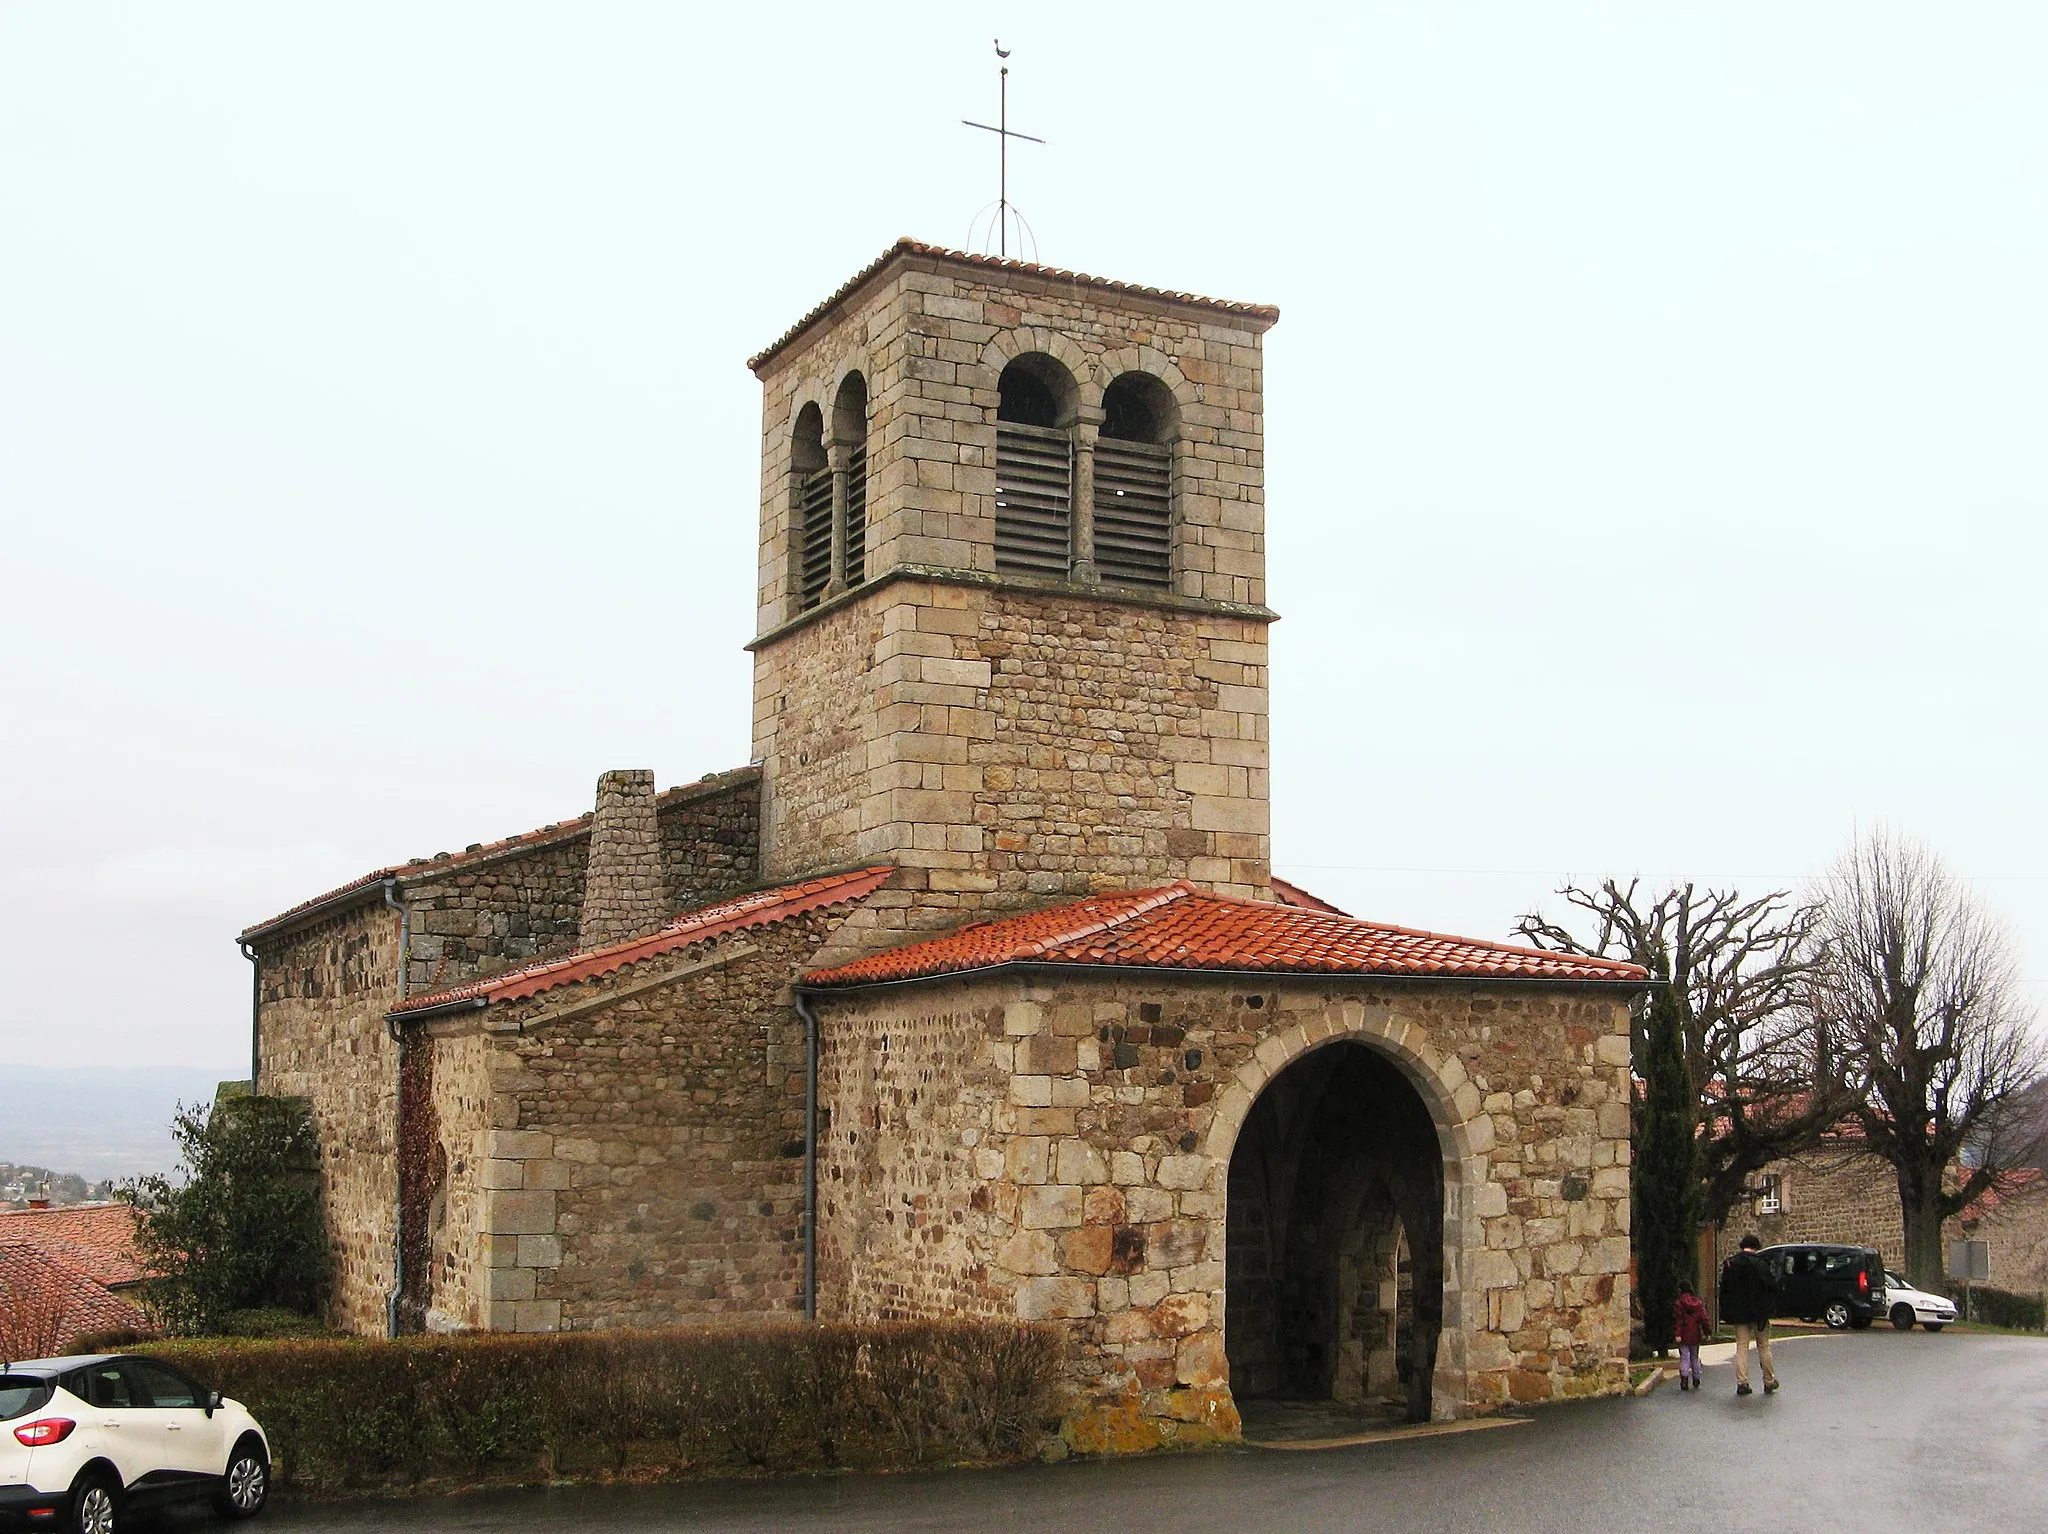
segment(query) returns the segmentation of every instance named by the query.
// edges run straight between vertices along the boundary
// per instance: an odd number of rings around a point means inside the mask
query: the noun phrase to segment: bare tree
[[[1837,1072],[1825,1066],[1827,1034],[1816,1026],[1812,1000],[1820,968],[1815,938],[1822,912],[1816,904],[1796,904],[1786,890],[1746,899],[1734,890],[1700,890],[1688,883],[1650,898],[1635,879],[1624,888],[1611,878],[1595,890],[1568,885],[1557,892],[1586,916],[1590,939],[1536,911],[1519,919],[1516,931],[1536,945],[1558,951],[1630,960],[1671,981],[1680,1013],[1688,1074],[1697,1095],[1702,1218],[1720,1222],[1745,1195],[1751,1178],[1767,1164],[1812,1148],[1848,1109]],[[1645,1007],[1638,1004],[1632,1026],[1632,1056],[1646,1059]]]
[[[1929,849],[1881,830],[1855,840],[1840,856],[1826,881],[1824,1016],[1842,1088],[1851,1096],[1866,1145],[1896,1172],[1903,1217],[1906,1271],[1915,1284],[1933,1288],[1943,1278],[1942,1223],[2004,1177],[2027,1153],[2022,1094],[2042,1071],[2043,1055],[2018,990],[2010,941],[2002,927]]]

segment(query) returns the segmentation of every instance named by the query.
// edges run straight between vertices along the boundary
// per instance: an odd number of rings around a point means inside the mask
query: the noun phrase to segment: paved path
[[[1611,1531],[1889,1531],[2048,1531],[2048,1340],[1880,1330],[1791,1343],[1780,1353],[1781,1394],[1735,1399],[1731,1365],[1710,1365],[1704,1393],[1681,1393],[1668,1384],[1645,1398],[1547,1407],[1529,1427],[1311,1453],[1250,1451],[929,1475],[495,1493],[403,1503],[277,1506],[265,1523],[281,1531],[823,1531],[972,1530],[1003,1534],[1195,1534],[1530,1531],[1595,1534]]]

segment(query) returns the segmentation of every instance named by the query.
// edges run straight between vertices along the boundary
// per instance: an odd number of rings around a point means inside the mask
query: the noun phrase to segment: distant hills
[[[29,1199],[46,1198],[55,1205],[69,1205],[111,1198],[113,1184],[109,1181],[91,1181],[75,1173],[61,1172],[43,1166],[0,1161],[0,1206],[21,1204]]]
[[[217,1083],[233,1075],[232,1069],[44,1067],[0,1065],[0,1162],[61,1170],[90,1182],[173,1170],[177,1157],[169,1126],[179,1102],[211,1102]]]

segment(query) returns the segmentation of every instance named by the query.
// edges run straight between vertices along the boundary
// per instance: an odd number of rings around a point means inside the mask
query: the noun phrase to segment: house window
[[[1783,1208],[1783,1192],[1781,1178],[1776,1174],[1766,1174],[1760,1177],[1757,1190],[1756,1210],[1759,1215],[1773,1215],[1781,1213]]]
[[[1093,480],[1094,557],[1100,579],[1113,584],[1162,591],[1171,585],[1171,505],[1174,439],[1177,434],[1177,410],[1170,392],[1158,378],[1134,371],[1118,377],[1103,394],[1104,421],[1095,447]]]
[[[1066,579],[1071,572],[1073,426],[1077,392],[1072,377],[1060,363],[1042,354],[1031,354],[1012,361],[1000,375],[997,429],[995,560],[997,571]]]

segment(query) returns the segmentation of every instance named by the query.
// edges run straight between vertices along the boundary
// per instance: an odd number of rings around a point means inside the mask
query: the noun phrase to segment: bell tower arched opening
[[[1429,1107],[1393,1061],[1364,1043],[1346,1040],[1312,1050],[1274,1076],[1245,1118],[1230,1159],[1227,1214],[1226,1341],[1232,1390],[1241,1410],[1257,1415],[1258,1403],[1325,1401],[1428,1421],[1443,1308],[1444,1154]]]

